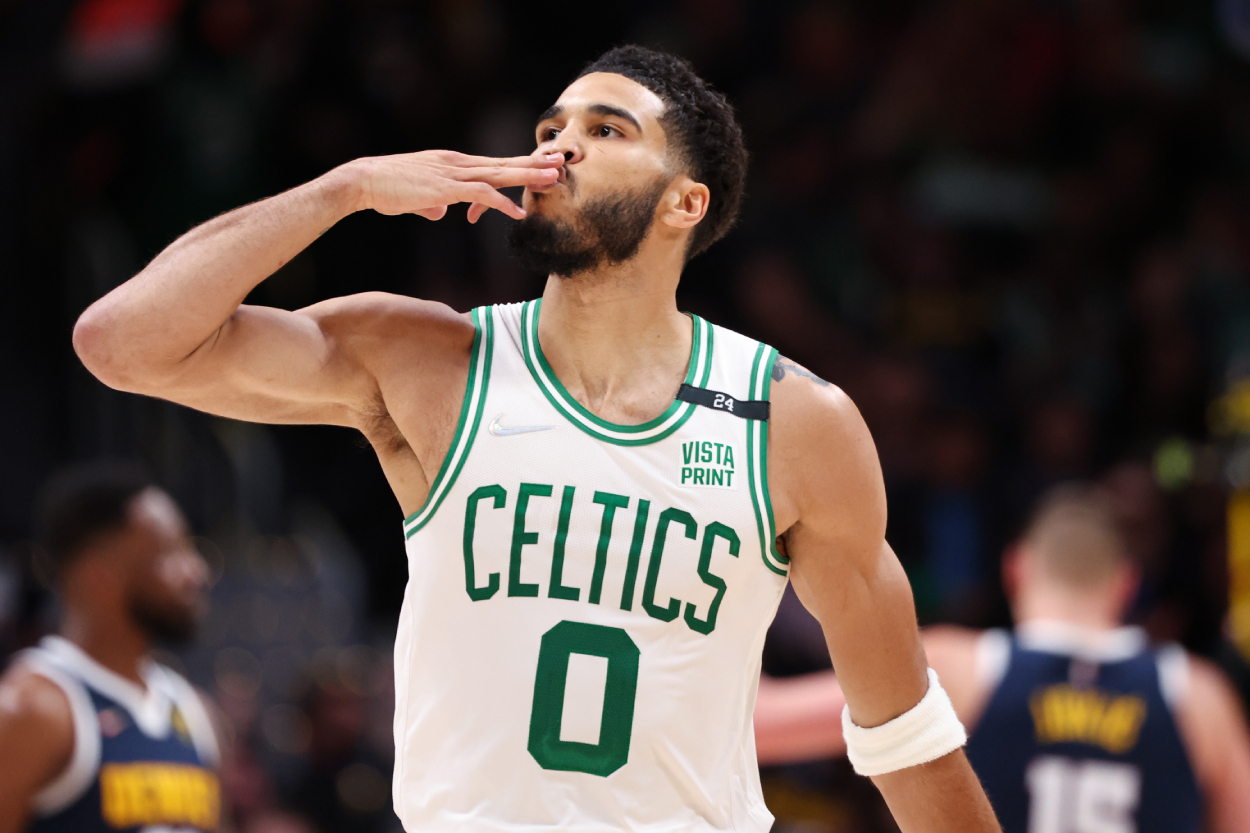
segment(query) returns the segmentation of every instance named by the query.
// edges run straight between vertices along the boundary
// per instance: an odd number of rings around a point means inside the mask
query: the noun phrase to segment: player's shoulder
[[[1174,706],[1178,729],[1200,785],[1209,797],[1243,796],[1250,779],[1250,735],[1240,698],[1224,673],[1216,664],[1206,659],[1183,652],[1186,669],[1184,685]]]
[[[884,524],[884,487],[873,441],[864,420],[847,393],[786,357],[778,357],[772,368],[769,396],[771,402],[768,445],[770,490],[780,529],[787,529],[794,521],[823,519],[838,526],[850,515],[874,528]]]
[[[1226,714],[1230,710],[1238,710],[1236,691],[1224,672],[1217,664],[1207,658],[1195,655],[1187,651],[1179,650],[1173,653],[1184,660],[1183,679],[1173,684],[1182,703],[1187,703],[1194,712],[1213,716]]]
[[[772,368],[770,381],[771,419],[774,431],[780,426],[788,433],[800,438],[835,439],[844,432],[854,432],[863,424],[863,420],[851,399],[841,388],[825,380],[801,365],[783,356],[778,356]]]
[[[0,732],[19,725],[33,736],[51,734],[54,738],[64,736],[65,741],[72,741],[73,721],[71,706],[67,695],[61,686],[39,671],[37,667],[23,661],[20,656],[0,676],[0,728]]]
[[[871,436],[863,419],[854,403],[842,389],[785,357],[778,357],[771,371],[770,397],[771,402],[769,456],[784,467],[796,466],[818,481],[831,477],[846,477],[862,470],[869,477],[879,477],[879,468]]]
[[[19,655],[0,678],[0,749],[21,751],[20,755],[0,755],[0,777],[5,783],[7,796],[31,796],[70,765],[75,746],[75,726],[74,715],[68,695],[60,686]]]

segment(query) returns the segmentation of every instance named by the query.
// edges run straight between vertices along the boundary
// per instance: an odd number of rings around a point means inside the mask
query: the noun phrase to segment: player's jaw
[[[200,621],[207,610],[207,567],[198,553],[189,549],[165,553],[152,563],[150,571],[139,577],[131,589],[128,608],[131,619],[153,640],[175,643],[185,643],[195,635]]]
[[[548,211],[533,211],[512,226],[508,235],[508,247],[525,268],[568,279],[607,266],[623,263],[635,257],[655,223],[656,208],[669,183],[669,178],[662,177],[628,187],[618,188],[592,197],[586,192],[584,200],[565,199]],[[551,198],[544,195],[538,204]]]
[[[152,490],[136,503],[131,533],[133,556],[126,596],[127,612],[134,623],[153,640],[180,643],[190,640],[207,608],[208,568],[203,558],[193,546],[187,533],[185,522],[173,502],[165,494]]]

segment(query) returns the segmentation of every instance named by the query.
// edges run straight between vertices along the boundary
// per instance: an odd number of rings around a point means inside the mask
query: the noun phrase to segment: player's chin
[[[130,613],[134,622],[154,640],[175,645],[185,644],[193,639],[208,609],[208,600],[205,594],[178,594],[171,597],[141,598],[132,601]]]
[[[148,636],[158,642],[176,646],[185,645],[193,641],[198,633],[202,617],[197,612],[187,608],[165,610],[161,614],[149,617],[141,623]]]

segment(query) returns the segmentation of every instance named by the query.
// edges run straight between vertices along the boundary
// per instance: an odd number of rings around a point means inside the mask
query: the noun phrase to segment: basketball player
[[[1137,589],[1138,571],[1128,559],[1105,500],[1088,487],[1070,483],[1045,496],[1021,542],[1004,560],[1004,574],[1017,624],[1014,637],[997,630],[977,632],[951,627],[927,629],[923,638],[928,657],[945,682],[960,718],[973,729],[967,752],[1007,833],[1082,833],[1089,831],[1188,833],[1208,829],[1229,833],[1250,829],[1250,734],[1232,689],[1215,667],[1174,645],[1152,651],[1139,629],[1119,625]],[[762,685],[755,715],[761,761],[779,762],[840,754],[845,749],[839,725],[843,702],[835,676],[828,672]]]
[[[355,427],[369,439],[402,508],[410,573],[396,641],[395,807],[407,830],[769,830],[754,754],[751,718],[764,635],[789,579],[824,624],[865,749],[862,772],[874,776],[904,831],[990,831],[997,823],[962,751],[963,729],[925,664],[906,576],[884,541],[885,505],[876,451],[858,412],[841,392],[757,342],[676,310],[675,291],[685,264],[728,231],[740,203],[747,158],[731,107],[681,60],[637,47],[622,47],[593,62],[537,121],[533,155],[495,160],[439,151],[357,160],[288,192],[211,220],[178,239],[139,274],[87,309],[75,327],[75,347],[88,368],[111,387],[169,399],[228,417],[278,423],[325,423]],[[241,304],[251,290],[340,219],[361,209],[439,219],[463,201],[471,222],[493,207],[516,219],[509,242],[525,264],[550,275],[541,299],[458,314],[440,304],[376,293],[334,299],[294,312]],[[496,189],[525,185],[520,207]]]
[[[219,827],[218,744],[204,704],[186,680],[148,657],[154,639],[187,640],[205,607],[206,565],[190,543],[183,517],[169,496],[126,467],[96,466],[68,472],[51,485],[41,524],[43,545],[54,566],[64,612],[59,636],[46,637],[37,647],[19,654],[0,680],[0,832],[89,833],[124,830],[211,831]]]

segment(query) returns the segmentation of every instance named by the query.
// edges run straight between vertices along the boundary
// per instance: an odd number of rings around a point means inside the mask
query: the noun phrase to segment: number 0
[[[563,620],[543,635],[538,660],[528,745],[529,752],[545,770],[574,771],[603,776],[610,775],[627,762],[631,737],[639,661],[639,649],[623,629]],[[570,655],[574,653],[606,658],[608,662],[598,745],[560,740],[561,729]]]

